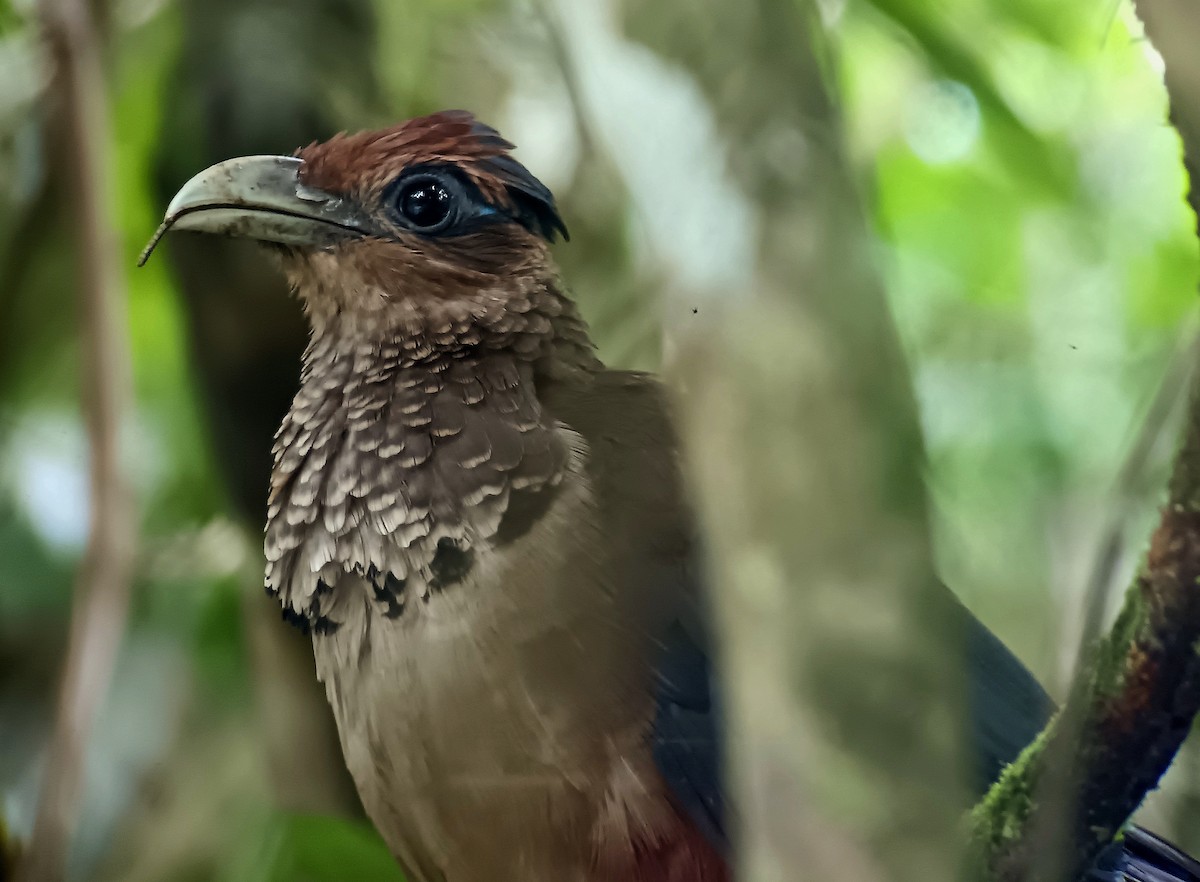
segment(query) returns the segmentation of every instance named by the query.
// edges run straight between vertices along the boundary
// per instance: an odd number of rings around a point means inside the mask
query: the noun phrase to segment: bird
[[[442,111],[379,130],[335,135],[285,156],[235,157],[198,173],[178,191],[140,263],[169,230],[255,238],[272,254],[301,302],[311,330],[297,394],[275,438],[265,534],[266,586],[288,620],[311,633],[316,669],[334,713],[345,761],[369,816],[412,882],[731,882],[736,808],[723,790],[721,697],[704,581],[703,542],[688,500],[668,395],[656,375],[605,366],[553,260],[551,246],[568,232],[551,191],[515,158],[512,144],[467,111]],[[965,631],[969,714],[978,790],[982,791],[1048,723],[1055,705],[1025,666],[967,608],[957,605]],[[1094,879],[1200,880],[1197,863],[1153,835],[1138,830],[1108,849],[1092,871]]]

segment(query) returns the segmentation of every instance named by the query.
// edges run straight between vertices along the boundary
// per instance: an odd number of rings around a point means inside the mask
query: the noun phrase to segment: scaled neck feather
[[[380,303],[373,309],[330,308],[330,300],[302,290],[312,319],[313,336],[305,355],[301,387],[277,436],[266,534],[267,586],[291,612],[315,625],[337,625],[337,604],[346,600],[345,591],[324,591],[352,576],[363,577],[384,611],[403,610],[405,597],[445,586],[437,561],[451,550],[462,561],[479,542],[494,539],[515,492],[534,493],[557,486],[571,462],[571,449],[551,415],[544,412],[537,394],[539,383],[582,379],[600,367],[581,317],[549,278],[505,296],[479,289],[457,299],[407,297]],[[364,291],[341,296],[363,302]]]

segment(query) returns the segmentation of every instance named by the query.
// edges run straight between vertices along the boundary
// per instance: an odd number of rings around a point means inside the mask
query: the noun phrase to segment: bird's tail
[[[1200,882],[1200,862],[1159,837],[1141,828],[1131,827],[1125,833],[1123,837],[1104,851],[1089,875],[1088,882]]]

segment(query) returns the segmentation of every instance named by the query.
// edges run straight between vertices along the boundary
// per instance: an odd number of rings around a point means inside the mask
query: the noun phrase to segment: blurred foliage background
[[[573,238],[556,252],[610,363],[654,369],[672,355],[671,328],[753,264],[757,206],[730,182],[739,146],[723,140],[696,80],[719,39],[683,3],[575,0],[100,0],[114,113],[113,185],[127,275],[138,406],[126,429],[142,529],[131,631],[90,752],[82,823],[70,866],[76,879],[252,881],[399,878],[348,789],[304,639],[283,626],[261,590],[259,545],[271,435],[295,387],[304,332],[298,307],[252,246],[177,237],[144,270],[131,269],[173,191],[196,170],[231,155],[289,151],[312,140],[449,106],[473,109],[519,145],[519,155],[558,195]],[[947,582],[1061,696],[1078,646],[1089,586],[1116,596],[1132,569],[1164,480],[1173,438],[1169,398],[1158,395],[1190,330],[1198,262],[1176,137],[1167,124],[1160,60],[1124,0],[823,0],[820,13],[837,49],[826,70],[844,105],[848,142],[877,231],[877,253],[909,358],[926,434],[940,565]],[[0,812],[17,834],[30,825],[70,605],[71,576],[87,531],[85,438],[78,410],[78,335],[54,107],[43,100],[48,76],[30,0],[0,0]],[[1145,811],[1155,829],[1200,850],[1200,760],[1187,751]],[[803,175],[806,145],[784,130],[768,155]],[[744,77],[762,75],[747,57]]]

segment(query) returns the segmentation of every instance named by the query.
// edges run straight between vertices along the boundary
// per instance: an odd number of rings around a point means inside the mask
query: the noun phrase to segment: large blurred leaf
[[[980,61],[979,54],[991,50],[991,44],[976,31],[969,41],[953,33],[948,24],[955,20],[952,16],[930,15],[929,5],[911,0],[871,0],[870,5],[904,31],[919,44],[925,59],[936,75],[950,78],[968,85],[978,100],[995,146],[1016,172],[1038,181],[1050,191],[1065,193],[1071,186],[1073,171],[1066,157],[1028,128],[1002,96],[985,64]]]

